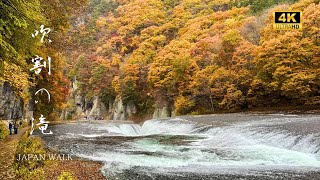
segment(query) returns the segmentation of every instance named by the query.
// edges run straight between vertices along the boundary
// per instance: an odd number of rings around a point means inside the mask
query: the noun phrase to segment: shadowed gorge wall
[[[22,118],[23,114],[24,104],[23,105],[23,100],[17,96],[8,82],[4,82],[6,83],[0,83],[0,119],[9,120],[14,119],[18,119]]]

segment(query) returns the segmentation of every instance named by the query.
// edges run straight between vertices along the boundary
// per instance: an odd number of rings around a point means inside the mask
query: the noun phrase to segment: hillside
[[[109,109],[109,118],[132,118],[154,113],[154,117],[163,117],[175,114],[199,114],[220,111],[229,111],[249,109],[255,107],[288,106],[312,106],[319,107],[320,102],[319,81],[320,69],[319,40],[320,22],[319,1],[307,0],[297,1],[235,1],[221,0],[211,1],[189,0],[172,1],[148,0],[136,0],[130,1],[120,0],[115,2],[111,1],[95,1],[90,3],[85,16],[77,17],[77,22],[70,33],[71,42],[75,48],[69,51],[68,61],[70,65],[69,76],[71,80],[75,78],[79,93],[77,105],[82,107],[83,112],[94,107],[93,98],[101,109]],[[303,11],[303,31],[276,31],[272,29],[272,11],[288,9]],[[68,109],[75,108],[72,102]]]

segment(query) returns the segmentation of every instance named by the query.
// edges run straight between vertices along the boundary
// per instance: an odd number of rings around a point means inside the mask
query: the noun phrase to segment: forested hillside
[[[51,119],[64,108],[69,84],[67,78],[62,74],[65,67],[65,59],[63,55],[65,39],[63,37],[69,28],[70,16],[81,12],[80,9],[86,5],[86,0],[6,0],[0,2],[0,62],[1,68],[0,85],[2,88],[4,82],[9,82],[16,95],[21,98],[26,110],[35,111],[36,115],[43,114],[46,116],[51,115]],[[43,69],[42,73],[38,75],[29,70],[33,67],[32,60],[37,55],[47,60],[48,55],[52,59],[51,66],[51,75],[48,74],[48,69]],[[50,33],[45,37],[52,39],[51,43],[46,42],[42,43],[40,41],[41,37],[33,38],[32,35],[37,29],[39,32],[41,24],[51,29]],[[40,96],[34,97],[35,92],[41,88],[45,88],[51,93],[51,103],[48,103],[47,96]],[[0,99],[0,109],[13,108],[18,107],[6,107],[14,103],[3,101],[2,97]],[[3,109],[0,114],[0,119],[4,116]],[[0,96],[7,96],[5,90]],[[33,106],[36,99],[38,101],[37,106]]]
[[[320,0],[0,0],[0,179],[132,179],[203,179],[320,179]],[[302,11],[302,30],[274,30],[274,11],[282,11],[276,19],[286,26],[295,16],[284,11]]]
[[[28,108],[56,118],[62,110],[73,108],[80,104],[66,99],[68,95],[70,100],[70,81],[75,83],[81,96],[92,105],[96,96],[109,108],[120,99],[122,104],[130,104],[131,111],[136,111],[138,117],[153,113],[155,109],[164,107],[171,114],[197,114],[214,112],[223,110],[230,111],[248,109],[256,107],[305,106],[320,107],[320,47],[320,10],[319,0],[267,0],[261,1],[253,0],[106,0],[48,1],[37,0],[27,1],[10,0],[0,2],[1,11],[0,32],[0,52],[1,64],[5,68],[0,80],[10,82],[16,93],[21,97]],[[303,11],[303,30],[277,31],[272,29],[272,12],[276,10],[292,10]],[[31,60],[36,55],[52,58],[52,75],[48,75],[45,70],[38,76],[30,72]],[[50,36],[52,43],[42,43],[31,35],[42,24],[52,29]],[[51,93],[52,101],[49,105],[45,96],[34,97],[34,91],[44,87]],[[39,103],[35,106],[27,101],[34,102],[35,98]],[[84,112],[88,107],[81,107]]]
[[[100,7],[101,12],[91,12],[90,17],[81,18],[87,23],[77,23],[70,35],[71,42],[77,47],[69,53],[70,78],[77,77],[82,92],[88,97],[98,96],[102,98],[106,105],[117,97],[121,97],[123,103],[133,102],[138,108],[139,112],[144,113],[157,107],[165,106],[179,114],[212,112],[216,110],[235,110],[266,106],[299,105],[320,105],[320,41],[319,37],[320,27],[320,6],[318,0],[285,1],[239,1],[217,0],[212,1],[194,0],[130,0],[119,0],[115,2],[109,1],[95,1],[91,6]],[[276,31],[272,29],[272,12],[276,10],[292,10],[303,11],[303,31]]]

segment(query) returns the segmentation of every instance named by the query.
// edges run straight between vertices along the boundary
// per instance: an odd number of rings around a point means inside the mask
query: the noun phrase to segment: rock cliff
[[[24,104],[22,99],[16,95],[13,89],[8,82],[0,82],[0,119],[8,120],[15,119],[19,119],[23,117]]]
[[[104,102],[99,96],[95,96],[92,98],[88,98],[82,93],[78,87],[78,82],[75,77],[70,86],[71,91],[68,100],[68,106],[61,114],[60,119],[77,119],[84,118],[92,120],[129,120],[133,119],[138,112],[136,105],[131,101],[124,103],[122,99],[118,96],[113,100],[109,100],[108,102]],[[173,112],[172,107],[167,104],[162,105],[164,106],[155,107],[153,115],[145,116],[147,117],[160,118],[164,118],[174,116]]]

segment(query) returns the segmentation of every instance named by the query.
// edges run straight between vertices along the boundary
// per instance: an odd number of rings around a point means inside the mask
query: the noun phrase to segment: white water
[[[147,121],[141,126],[137,124],[123,124],[109,125],[104,127],[100,127],[97,129],[101,130],[105,130],[110,133],[114,133],[118,135],[125,136],[140,136],[157,135],[161,134],[174,135],[184,135],[191,134],[199,130],[196,126],[196,125],[190,122],[186,121],[185,120],[176,118],[177,119],[167,120],[168,121],[160,120],[151,120]]]
[[[163,120],[154,120],[146,121],[142,126],[135,124],[123,124],[111,123],[102,125],[100,124],[91,124],[89,125],[93,133],[88,134],[82,133],[76,134],[70,133],[66,135],[61,135],[60,138],[107,138],[128,137],[128,140],[124,140],[119,144],[113,144],[97,145],[93,147],[88,146],[85,151],[75,151],[76,155],[81,157],[104,162],[105,164],[104,169],[106,173],[115,172],[120,172],[125,169],[138,168],[143,170],[161,173],[166,172],[192,172],[197,173],[201,172],[210,173],[223,169],[229,173],[240,173],[245,170],[252,169],[273,169],[277,170],[282,169],[295,169],[301,171],[306,171],[311,169],[320,171],[320,133],[301,133],[283,128],[279,125],[290,126],[294,123],[305,122],[306,118],[293,118],[276,118],[264,120],[235,123],[224,126],[215,127],[181,119]],[[318,117],[307,119],[313,121],[320,121]],[[232,168],[232,172],[227,170]]]

